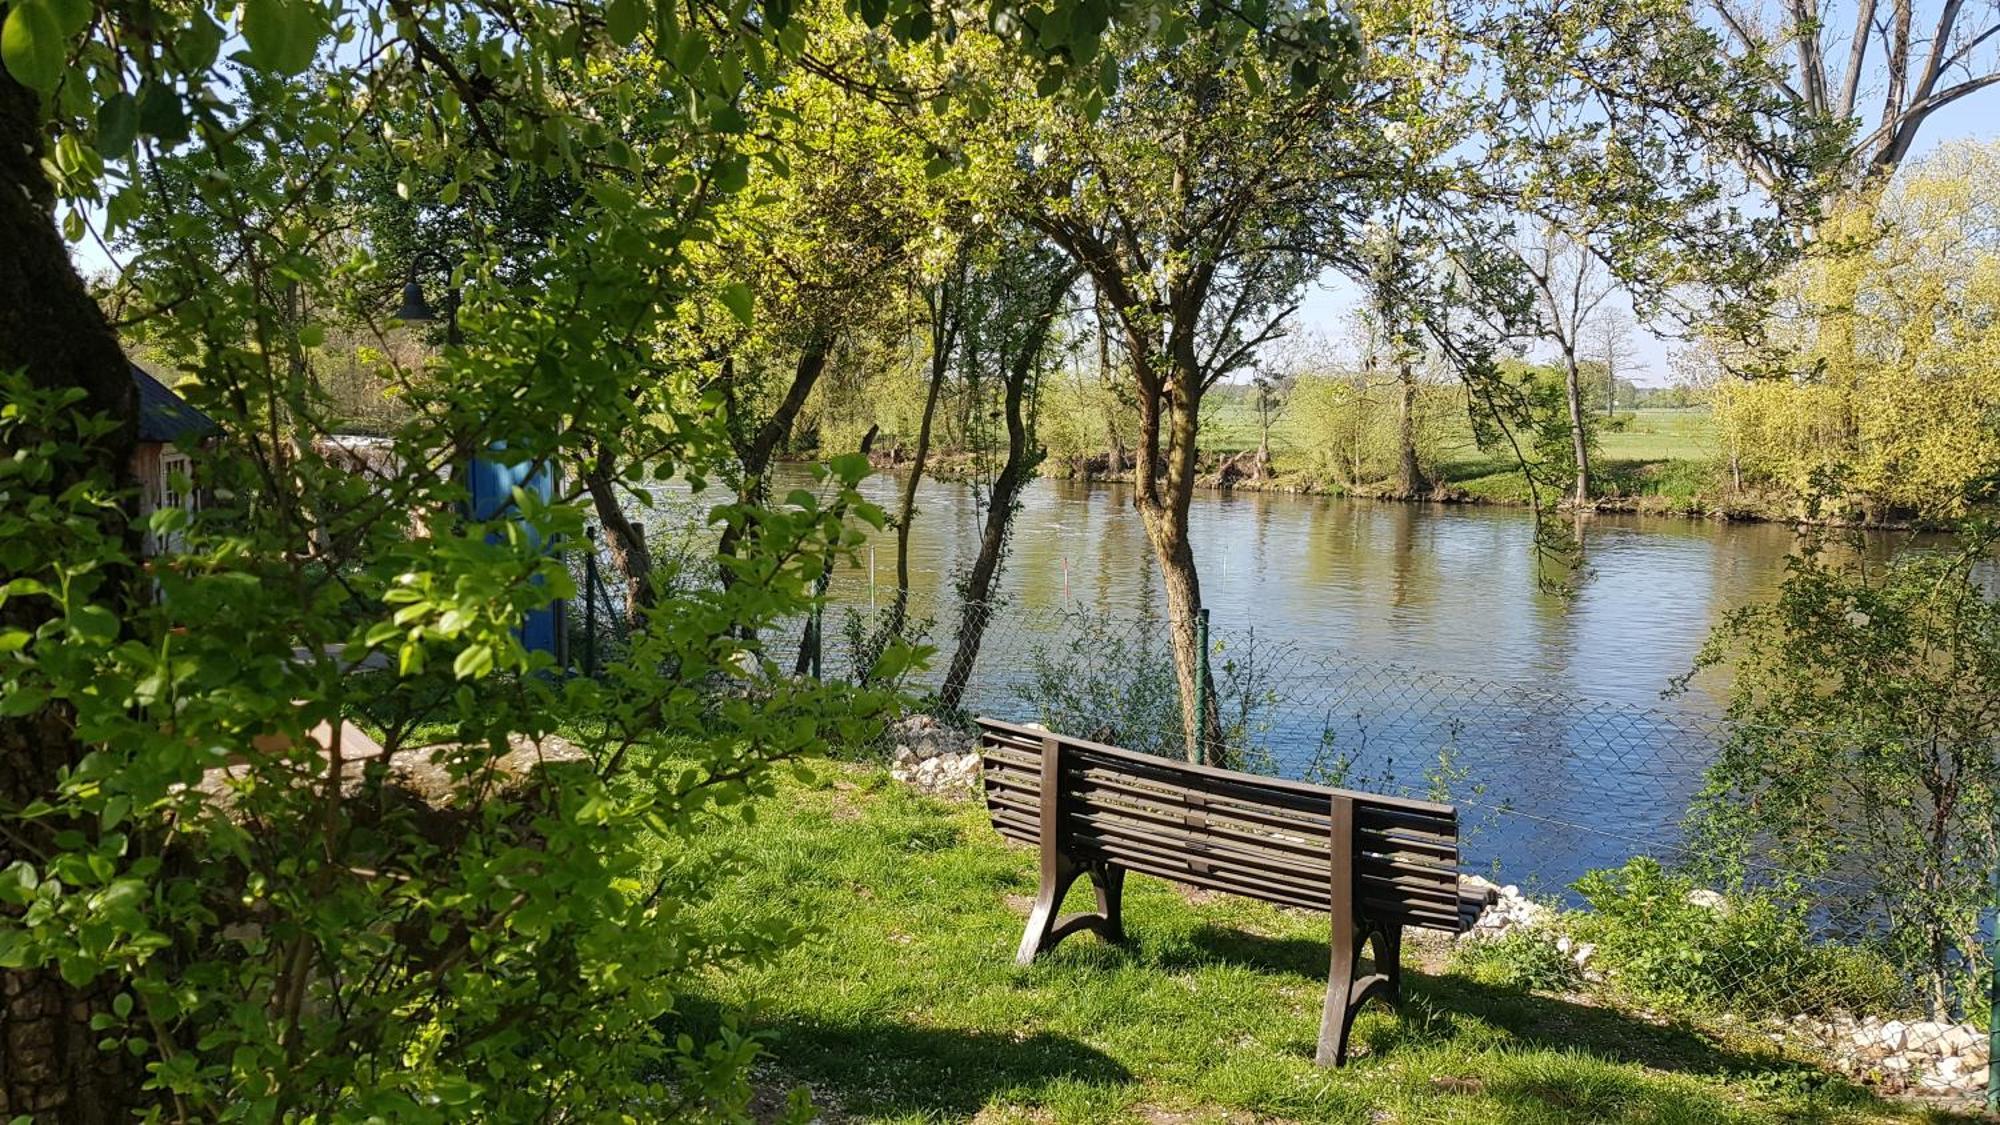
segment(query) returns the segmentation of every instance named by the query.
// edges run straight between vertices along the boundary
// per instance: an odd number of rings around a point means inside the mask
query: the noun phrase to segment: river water
[[[1262,662],[1248,734],[1270,770],[1299,777],[1344,756],[1349,784],[1421,794],[1443,790],[1465,810],[1468,865],[1556,891],[1586,869],[1677,846],[1680,822],[1714,752],[1727,680],[1709,672],[1678,694],[1664,694],[1729,610],[1772,597],[1799,538],[1789,526],[1603,514],[1581,522],[1587,570],[1566,598],[1539,579],[1532,513],[1519,508],[1406,504],[1252,492],[1198,492],[1190,528],[1221,661],[1255,652]],[[1051,684],[1117,696],[1134,653],[1078,622],[1102,617],[1113,634],[1164,647],[1145,621],[1163,602],[1157,570],[1126,485],[1040,480],[1025,494],[1001,586],[1003,604],[984,648],[967,705],[1002,718],[1041,720]],[[918,616],[933,616],[933,684],[953,649],[954,581],[972,562],[983,512],[975,483],[924,481],[911,540],[912,595]],[[830,600],[858,611],[885,603],[894,584],[894,531],[874,534],[856,563],[836,574]],[[893,513],[902,478],[880,473],[863,490]],[[1851,549],[1884,556],[1897,537],[1870,534]],[[807,482],[800,467],[781,471],[778,492]]]

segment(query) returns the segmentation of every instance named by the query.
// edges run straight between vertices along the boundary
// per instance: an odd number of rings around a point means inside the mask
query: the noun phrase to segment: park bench
[[[1449,805],[1338,789],[1186,763],[981,717],[983,786],[993,826],[1004,837],[1040,849],[1040,886],[1016,959],[1023,966],[1070,934],[1089,929],[1108,942],[1122,943],[1121,898],[1125,871],[1136,871],[1190,886],[1332,915],[1329,981],[1317,1051],[1319,1065],[1342,1065],[1355,1012],[1370,999],[1400,1003],[1400,945],[1405,926],[1464,933],[1487,902],[1487,892],[1460,888],[1456,809]],[[1077,878],[1087,876],[1096,891],[1097,912],[1057,916],[1065,895]],[[1373,942],[1371,971],[1361,974],[1361,953]]]

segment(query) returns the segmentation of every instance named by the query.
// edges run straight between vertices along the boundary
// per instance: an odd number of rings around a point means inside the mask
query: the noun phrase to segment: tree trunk
[[[1417,454],[1415,432],[1415,409],[1418,386],[1411,364],[1405,359],[1399,369],[1398,428],[1399,455],[1396,484],[1397,493],[1405,497],[1414,497],[1429,491],[1430,485],[1421,468]]]
[[[1140,444],[1134,493],[1136,506],[1162,572],[1167,597],[1168,629],[1182,704],[1184,737],[1190,762],[1226,766],[1212,677],[1204,678],[1197,628],[1201,599],[1198,573],[1189,535],[1188,520],[1197,468],[1196,440],[1199,412],[1198,365],[1190,354],[1174,357],[1176,369],[1163,388],[1140,395]],[[1170,427],[1162,475],[1159,433],[1162,420]],[[1167,407],[1165,420],[1159,416],[1163,398]],[[1179,350],[1192,351],[1191,343]]]
[[[916,508],[916,495],[926,466],[936,409],[949,367],[957,330],[953,291],[949,283],[940,284],[932,310],[932,350],[930,378],[912,465],[904,486],[897,526],[896,586],[884,635],[890,641],[900,639],[905,628],[910,587],[909,539]]]
[[[0,247],[0,371],[23,371],[38,389],[79,388],[85,396],[77,408],[113,418],[121,425],[91,440],[79,465],[64,464],[46,487],[51,497],[92,476],[121,488],[129,487],[137,429],[137,395],[119,341],[76,273],[54,224],[54,193],[41,168],[45,140],[39,98],[0,67]],[[73,988],[51,970],[0,970],[0,1120],[93,1123],[130,1120],[130,1109],[142,1102],[124,1053],[100,1052],[89,1018],[107,1007],[113,981]],[[0,806],[16,809],[53,792],[60,771],[74,765],[84,751],[59,707],[47,706],[23,716],[0,719]],[[0,870],[41,850],[56,851],[49,836],[68,825],[18,822],[0,838]],[[0,626],[33,630],[50,617],[43,599],[13,597],[0,610]],[[107,574],[94,599],[124,618],[135,583],[124,569]],[[104,512],[107,529],[137,555],[136,532],[123,512]],[[0,1],[0,21],[10,7]]]
[[[656,592],[653,583],[653,564],[643,527],[633,522],[624,510],[616,491],[616,477],[609,450],[600,440],[594,462],[582,470],[579,475],[593,503],[615,563],[626,579],[626,620],[628,628],[635,632],[645,627],[645,612],[655,604]],[[594,591],[585,590],[585,598],[594,597]]]
[[[1098,342],[1098,376],[1100,389],[1107,391],[1104,404],[1107,444],[1106,455],[1107,459],[1106,476],[1112,476],[1124,471],[1127,459],[1127,450],[1118,426],[1115,399],[1107,393],[1112,385],[1109,334],[1103,303],[1101,299],[1094,302]]]
[[[760,501],[767,491],[769,467],[779,447],[791,432],[792,425],[827,365],[833,341],[831,331],[815,330],[807,339],[796,362],[792,381],[777,409],[746,438],[737,439],[737,455],[742,474],[738,487],[738,502],[748,504]],[[718,541],[717,554],[723,560],[736,558],[738,545],[747,528],[733,523],[725,527]],[[725,397],[725,411],[733,415],[741,409],[734,394]],[[725,561],[719,576],[725,587],[733,582],[735,576]],[[738,424],[740,419],[732,418],[731,432],[740,434],[748,427]]]
[[[947,712],[960,707],[992,613],[991,600],[1020,496],[1043,455],[1029,431],[1023,404],[1055,316],[1075,277],[1066,273],[1047,295],[1048,301],[1037,313],[1033,328],[1005,372],[1004,411],[1008,440],[1007,457],[992,486],[980,547],[964,587],[957,646],[940,691],[940,703]]]
[[[1573,352],[1565,352],[1566,396],[1576,474],[1572,499],[1580,507],[1588,504],[1590,496],[1590,471],[1586,424],[1583,406],[1579,365]]]

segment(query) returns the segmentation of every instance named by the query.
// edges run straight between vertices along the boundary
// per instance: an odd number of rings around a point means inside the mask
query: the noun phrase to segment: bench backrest
[[[1454,931],[1461,928],[1457,811],[1450,805],[1343,790],[1185,763],[981,717],[984,788],[992,822],[1003,837],[1038,846],[1044,822],[1043,794],[1058,793],[1055,821],[1061,848],[1081,861],[1100,862],[1198,887],[1289,906],[1329,911],[1334,800],[1354,811],[1350,848],[1355,866],[1355,909],[1364,916],[1403,925]],[[1046,786],[1042,773],[1049,741],[1055,742],[1059,773],[1054,789]]]

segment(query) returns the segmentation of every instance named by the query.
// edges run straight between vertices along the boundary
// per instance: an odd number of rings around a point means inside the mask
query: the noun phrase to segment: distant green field
[[[1199,447],[1205,451],[1227,453],[1257,448],[1260,432],[1257,412],[1251,402],[1226,399],[1221,401],[1212,400],[1202,410]],[[1272,443],[1275,450],[1284,450],[1289,429],[1280,422],[1273,425]]]
[[[1705,407],[1676,409],[1648,409],[1635,412],[1622,431],[1599,429],[1599,445],[1602,456],[1608,460],[1651,461],[1668,460],[1702,460],[1715,457],[1717,445],[1712,416]]]
[[[1599,425],[1599,450],[1604,459],[1628,461],[1699,460],[1714,457],[1717,447],[1712,418],[1706,407],[1644,409],[1620,415],[1629,419],[1621,431]],[[1255,408],[1246,401],[1223,400],[1204,407],[1201,425],[1201,448],[1211,452],[1233,452],[1256,447],[1260,433]],[[1273,426],[1272,445],[1280,453],[1311,439],[1283,418]]]
[[[1615,426],[1599,418],[1598,453],[1593,466],[1593,492],[1603,496],[1656,497],[1678,511],[1698,509],[1702,498],[1714,494],[1718,445],[1712,418],[1706,408],[1648,408],[1620,415],[1623,424]],[[1496,502],[1527,502],[1530,497],[1526,482],[1509,455],[1483,451],[1473,445],[1469,429],[1442,452],[1440,470],[1445,482],[1471,496]],[[1255,447],[1259,436],[1255,410],[1248,402],[1227,399],[1211,404],[1203,413],[1201,445],[1209,453],[1228,453]],[[1272,445],[1280,474],[1300,464],[1313,438],[1293,419],[1283,417],[1273,429]]]

